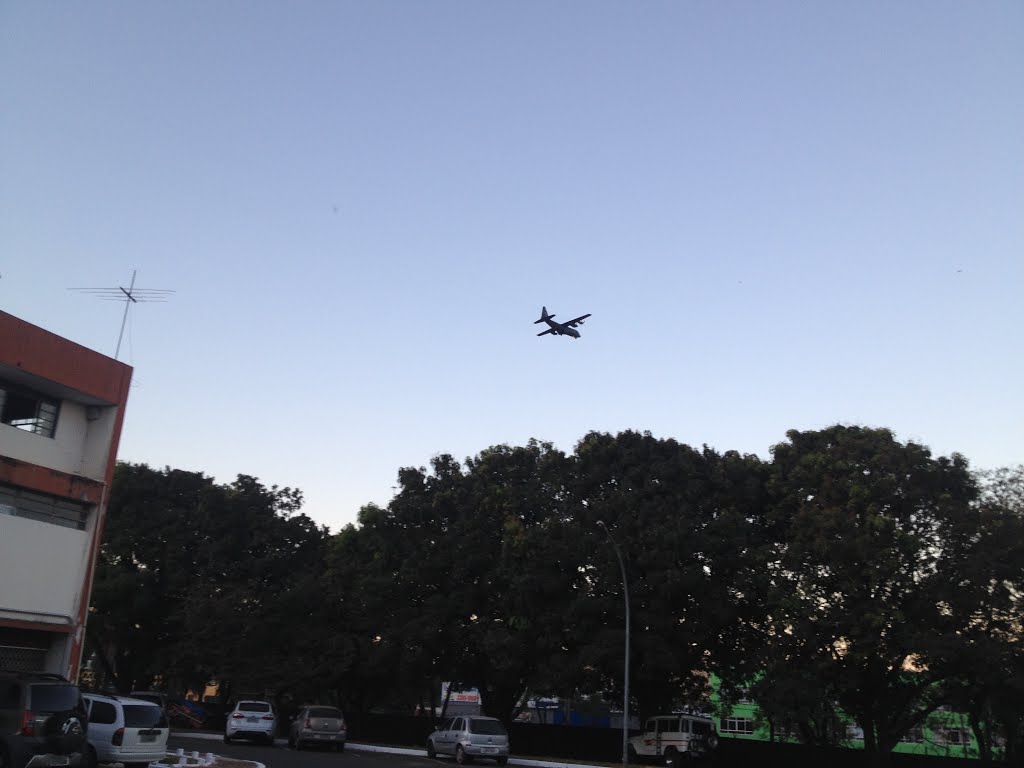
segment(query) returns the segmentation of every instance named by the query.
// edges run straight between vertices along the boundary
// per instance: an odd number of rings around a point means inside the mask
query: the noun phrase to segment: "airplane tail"
[[[535,321],[534,320],[534,324],[545,322],[551,318],[555,315],[549,315],[546,310],[546,307],[542,307],[542,311],[541,318]]]

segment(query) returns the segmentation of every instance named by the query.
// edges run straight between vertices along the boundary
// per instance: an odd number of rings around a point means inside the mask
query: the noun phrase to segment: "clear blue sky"
[[[791,428],[814,429],[838,422],[886,426],[943,454],[958,450],[980,468],[1024,462],[1024,3],[1004,2],[397,2],[6,2],[0,4],[0,308],[113,356],[123,307],[68,288],[128,285],[176,290],[169,302],[133,308],[119,357],[136,367],[119,458],[204,472],[226,483],[240,472],[305,491],[307,514],[337,531],[367,502],[388,503],[400,466],[426,465],[437,452],[464,458],[494,444],[544,439],[569,452],[587,431],[649,430],[657,436],[764,455]],[[535,336],[541,304],[564,319],[590,311],[581,340]]]

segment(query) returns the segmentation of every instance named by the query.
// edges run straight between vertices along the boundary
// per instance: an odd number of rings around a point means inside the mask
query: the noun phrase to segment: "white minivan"
[[[141,768],[166,757],[166,746],[169,735],[169,726],[161,706],[152,702],[126,697],[89,693],[83,693],[83,699],[88,710],[87,736],[89,747],[88,764],[93,767],[98,763],[123,763],[126,768]]]

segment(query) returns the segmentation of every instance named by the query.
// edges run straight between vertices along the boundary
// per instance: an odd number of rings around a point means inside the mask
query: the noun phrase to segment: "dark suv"
[[[50,766],[83,766],[86,746],[87,712],[78,687],[58,675],[42,673],[0,671],[0,768],[46,768]]]

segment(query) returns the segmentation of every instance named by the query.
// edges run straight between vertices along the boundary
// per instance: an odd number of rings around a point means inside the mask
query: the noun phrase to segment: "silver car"
[[[289,731],[288,743],[290,747],[299,750],[306,746],[328,746],[338,751],[343,751],[347,740],[347,727],[342,711],[335,707],[319,705],[311,705],[302,708],[292,720]]]
[[[427,741],[427,755],[432,758],[440,754],[453,755],[457,763],[462,764],[471,762],[476,758],[494,759],[499,766],[507,763],[510,749],[507,731],[501,721],[495,718],[482,716],[460,716],[447,719],[430,734]]]

